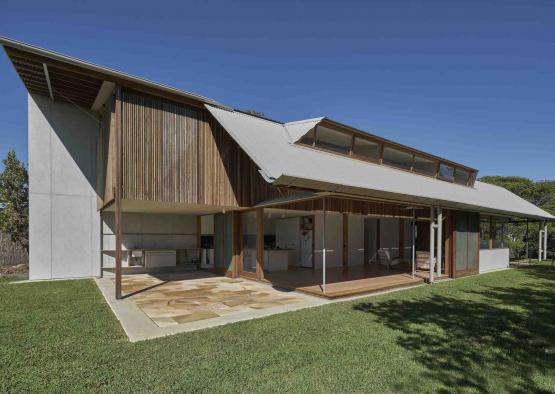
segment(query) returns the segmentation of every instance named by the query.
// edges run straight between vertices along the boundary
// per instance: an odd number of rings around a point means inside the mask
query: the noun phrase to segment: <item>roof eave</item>
[[[314,180],[309,180],[293,176],[283,174],[272,182],[273,186],[292,187],[306,187],[312,190],[314,186],[318,186],[318,191],[335,194],[341,193],[358,197],[363,197],[382,200],[386,202],[408,204],[417,204],[423,206],[435,206],[450,209],[455,209],[471,211],[509,217],[516,217],[538,221],[555,222],[555,217],[546,212],[544,216],[512,211],[498,209],[446,200],[425,197],[413,195],[401,195],[396,193],[337,184]]]
[[[158,83],[133,75],[89,62],[36,46],[6,37],[0,36],[0,44],[4,46],[28,52],[32,54],[40,56],[79,67],[98,73],[103,74],[110,80],[110,77],[124,80],[164,92],[180,96],[187,99],[224,108],[228,107],[212,99],[206,97]]]

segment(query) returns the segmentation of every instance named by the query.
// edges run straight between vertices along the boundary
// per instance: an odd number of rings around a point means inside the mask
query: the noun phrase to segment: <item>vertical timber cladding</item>
[[[98,196],[97,207],[99,209],[111,202],[114,198],[115,188],[116,153],[115,124],[115,97],[107,102],[101,115],[100,130],[98,135],[97,162],[97,187],[96,191]]]
[[[257,167],[228,134],[205,109],[169,101],[161,98],[129,90],[123,90],[122,100],[123,120],[123,199],[144,200],[231,207],[249,207],[264,199],[281,197],[285,192],[268,184],[260,175]]]

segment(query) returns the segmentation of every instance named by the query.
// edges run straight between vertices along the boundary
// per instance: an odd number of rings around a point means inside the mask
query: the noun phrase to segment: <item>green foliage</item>
[[[4,169],[0,174],[0,231],[9,235],[12,241],[19,244],[28,250],[28,173],[23,163],[18,160],[14,150],[9,150],[7,157],[3,161]]]
[[[509,176],[486,176],[479,179],[480,181],[503,187],[517,195],[550,213],[555,215],[555,181],[549,180],[535,182],[529,179],[523,177]],[[526,245],[526,224],[512,224],[508,226],[509,246],[513,251],[519,252],[521,258],[523,256]],[[529,223],[529,240],[530,256],[536,256],[538,245],[538,224],[534,223]],[[555,225],[549,225],[548,238],[548,249],[551,250],[555,247]]]

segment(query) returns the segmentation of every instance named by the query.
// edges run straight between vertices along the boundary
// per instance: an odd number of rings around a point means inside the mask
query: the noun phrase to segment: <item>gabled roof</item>
[[[30,93],[49,96],[54,99],[94,109],[97,104],[110,95],[115,84],[198,106],[205,106],[257,165],[265,179],[276,186],[292,186],[409,202],[463,209],[477,209],[499,214],[553,220],[553,216],[502,188],[476,181],[474,188],[446,182],[420,175],[300,146],[294,143],[318,123],[324,120],[334,122],[327,118],[317,118],[287,123],[277,122],[243,113],[225,106],[212,99],[58,53],[0,36],[0,41],[27,89]]]
[[[264,178],[275,186],[289,186],[333,192],[427,205],[433,204],[446,208],[474,210],[502,215],[551,220],[555,218],[550,214],[503,188],[477,181],[473,187],[463,186],[373,163],[357,160],[295,144],[292,142],[290,126],[258,118],[239,112],[205,105],[209,111],[259,167]]]

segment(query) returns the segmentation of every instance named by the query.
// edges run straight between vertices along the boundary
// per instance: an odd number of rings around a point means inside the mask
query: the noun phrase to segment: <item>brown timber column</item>
[[[202,220],[200,215],[196,217],[197,220],[196,220],[197,242],[196,241],[198,250],[200,251],[201,246]],[[200,254],[199,257],[200,259]]]
[[[122,299],[122,211],[121,213],[122,207],[122,149],[123,145],[122,140],[122,96],[121,87],[117,87],[116,94],[115,126],[116,142],[116,180],[114,197],[115,199],[115,244],[115,295],[116,299]]]
[[[264,279],[264,224],[264,208],[257,208],[256,211],[256,262],[257,266],[256,269],[257,279]]]
[[[343,255],[342,253],[343,261],[343,268],[346,269],[348,268],[348,261],[349,243],[348,238],[349,240],[349,214],[347,213],[343,213],[342,219],[343,229]]]
[[[233,231],[232,236],[233,258],[233,264],[232,277],[238,277],[240,270],[240,264],[242,264],[241,253],[242,248],[241,241],[241,221],[240,223],[241,216],[239,211],[232,211],[232,227]]]

